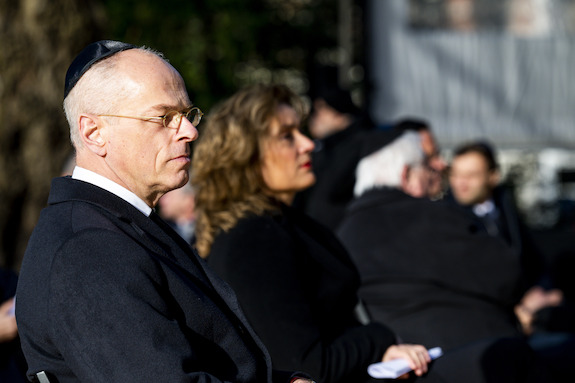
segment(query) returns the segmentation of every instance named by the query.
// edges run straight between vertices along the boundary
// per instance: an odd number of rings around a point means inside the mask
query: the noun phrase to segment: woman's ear
[[[79,119],[79,131],[81,140],[84,146],[94,153],[102,157],[106,155],[106,150],[105,127],[97,116],[92,115],[82,114]]]

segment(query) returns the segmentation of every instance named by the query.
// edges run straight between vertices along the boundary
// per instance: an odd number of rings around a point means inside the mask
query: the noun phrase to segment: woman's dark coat
[[[390,330],[380,324],[360,325],[354,317],[359,279],[357,272],[344,248],[328,229],[292,208],[283,205],[281,212],[259,216],[253,215],[240,220],[234,228],[217,236],[208,259],[208,264],[236,290],[242,308],[251,324],[270,352],[274,367],[278,369],[299,369],[307,372],[320,382],[360,382],[369,380],[366,372],[368,364],[380,361],[386,349],[395,342],[395,337]]]

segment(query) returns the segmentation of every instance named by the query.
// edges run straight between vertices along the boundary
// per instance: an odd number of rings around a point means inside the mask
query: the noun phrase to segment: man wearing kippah
[[[148,49],[113,41],[100,41],[87,46],[72,63],[66,75],[64,108],[70,127],[71,140],[76,150],[76,166],[71,177],[53,179],[47,208],[43,210],[24,257],[17,293],[16,314],[24,352],[29,365],[28,378],[41,382],[306,382],[305,374],[272,371],[269,355],[246,321],[233,292],[203,264],[191,247],[157,216],[153,209],[162,195],[187,183],[190,163],[190,143],[198,137],[197,127],[203,113],[191,104],[182,77],[161,55]]]

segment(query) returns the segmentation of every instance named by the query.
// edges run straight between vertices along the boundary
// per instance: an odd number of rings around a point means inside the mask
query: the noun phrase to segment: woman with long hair
[[[289,206],[296,193],[312,185],[315,181],[310,154],[315,144],[300,131],[306,108],[300,98],[283,85],[260,85],[243,89],[221,104],[208,116],[206,125],[194,149],[192,164],[192,183],[196,191],[197,227],[197,249],[215,271],[232,286],[248,319],[270,352],[275,369],[302,369],[321,382],[366,382],[370,380],[367,371],[368,364],[401,357],[407,359],[417,375],[425,374],[430,359],[425,347],[416,345],[397,345],[395,335],[385,326],[377,323],[362,325],[355,319],[354,310],[357,304],[358,273],[344,248],[330,230]]]

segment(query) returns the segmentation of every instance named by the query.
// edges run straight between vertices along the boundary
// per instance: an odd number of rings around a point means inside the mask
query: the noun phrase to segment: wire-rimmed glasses
[[[163,116],[154,117],[142,116],[111,115],[106,114],[98,115],[101,116],[110,117],[129,118],[143,120],[145,121],[160,120],[162,121],[164,127],[168,128],[177,129],[179,128],[181,124],[182,118],[186,118],[195,128],[200,123],[201,119],[204,114],[198,107],[191,107],[182,111],[178,111],[174,110],[169,111]]]

